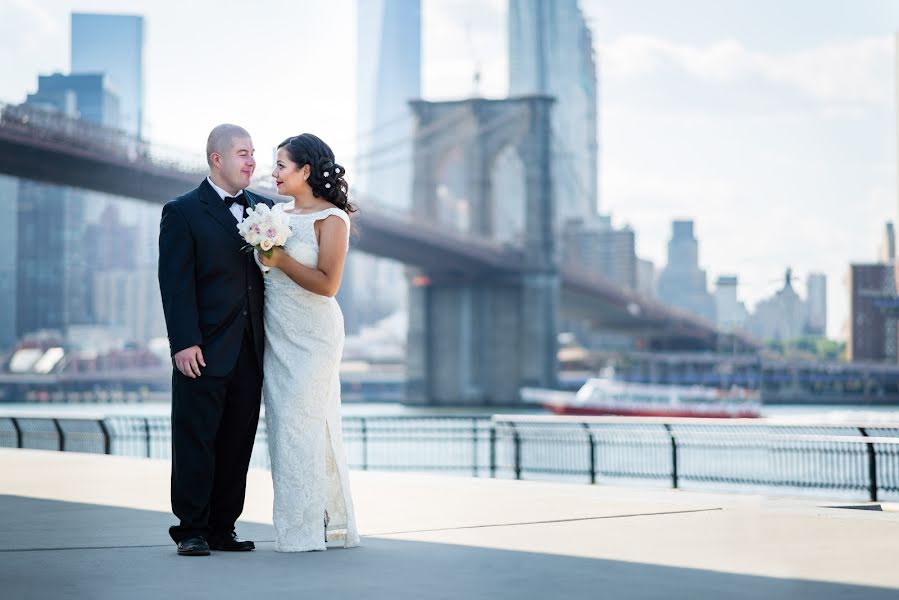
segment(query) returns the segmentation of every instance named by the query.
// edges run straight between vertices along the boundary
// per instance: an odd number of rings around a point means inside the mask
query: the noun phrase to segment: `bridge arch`
[[[465,233],[493,242],[499,253],[502,242],[516,242],[524,268],[519,274],[475,273],[446,268],[409,269],[410,287],[407,377],[407,396],[412,403],[478,405],[517,402],[520,386],[553,386],[557,376],[557,327],[559,295],[559,269],[554,233],[555,206],[552,191],[550,163],[552,97],[527,96],[500,100],[474,99],[446,102],[412,101],[411,105],[416,118],[413,156],[414,168],[412,211],[417,220],[453,229],[463,226]],[[521,194],[518,209],[503,204],[502,178],[496,176],[498,166],[507,167],[519,177]],[[516,235],[510,235],[507,211],[521,216],[511,220]]]
[[[495,241],[506,244],[522,244],[524,237],[524,224],[525,218],[524,197],[526,192],[525,183],[526,167],[514,145],[509,144],[503,147],[495,156],[489,170],[490,176],[490,195],[488,203],[492,225],[492,237]]]

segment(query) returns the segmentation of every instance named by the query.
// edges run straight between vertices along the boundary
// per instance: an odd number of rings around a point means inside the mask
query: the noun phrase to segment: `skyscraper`
[[[159,301],[158,282],[155,269],[143,267],[134,269],[111,269],[96,272],[92,279],[93,314],[97,323],[107,326],[120,327],[126,333],[128,341],[147,343],[151,338],[165,336],[166,329]]]
[[[895,295],[894,271],[892,265],[878,264],[852,264],[850,268],[849,278],[850,300],[849,338],[847,343],[848,357],[850,361],[885,361],[895,363],[897,359],[897,317],[880,305],[882,301]]]
[[[707,279],[706,272],[698,267],[698,240],[694,237],[693,220],[678,220],[673,222],[672,237],[668,244],[668,263],[659,276],[658,287],[659,298],[669,305],[689,311],[704,318],[713,323],[716,321],[714,300],[707,290]]]
[[[94,271],[101,271],[117,269],[132,270],[135,266],[135,247],[138,238],[137,227],[123,225],[120,218],[120,210],[118,205],[114,203],[108,203],[105,207],[96,223],[86,224],[85,243],[85,251],[88,263]]]
[[[807,288],[806,311],[805,334],[815,336],[826,336],[827,314],[827,279],[825,274],[821,273],[809,273],[807,280]]]
[[[772,296],[759,302],[756,306],[754,312],[749,319],[747,327],[751,333],[759,339],[768,340],[787,341],[794,340],[801,337],[804,331],[804,324],[805,304],[794,288],[792,281],[792,270],[788,268],[785,274],[783,287]]]
[[[0,311],[0,353],[11,349],[15,344],[17,338],[16,323],[18,297],[16,285],[17,281],[17,234],[16,219],[18,187],[18,180],[12,177],[0,176],[0,214],[6,215],[7,221],[12,221],[13,226],[8,226],[0,237],[0,303],[5,309]]]
[[[17,339],[40,330],[50,329],[64,334],[68,327],[75,324],[84,324],[90,322],[89,288],[83,244],[84,232],[84,195],[76,190],[22,179],[19,183],[17,210],[17,247],[28,251],[19,252],[17,263],[16,292],[18,299],[16,314]]]
[[[715,300],[717,326],[724,331],[732,331],[743,327],[748,316],[745,305],[738,298],[738,276],[721,276],[717,279],[714,296]]]
[[[879,262],[886,264],[893,264],[896,257],[895,230],[892,222],[887,222],[882,231],[883,235],[881,241],[879,249]]]
[[[406,211],[411,207],[413,115],[407,102],[421,96],[421,0],[367,0],[357,4],[357,159],[354,165],[355,173],[350,172],[351,192],[363,205],[390,211]],[[402,264],[364,254],[353,253],[348,257],[344,283],[337,299],[345,309],[347,333],[356,333],[359,328],[401,309],[405,296],[405,281]]]
[[[16,293],[19,299],[16,308],[16,338],[45,329],[54,330],[64,334],[70,326],[92,323],[91,292],[91,277],[85,249],[85,201],[91,194],[85,191],[26,180],[19,182],[16,207],[16,224],[17,248],[27,248],[28,252],[20,252],[16,264]],[[118,127],[119,106],[116,96],[109,86],[108,77],[101,72],[92,74],[39,76],[37,92],[29,95],[26,104],[47,108],[100,125]]]
[[[637,259],[635,251],[635,232],[629,227],[618,229],[613,228],[610,216],[601,216],[588,223],[578,219],[572,219],[566,222],[562,231],[561,250],[563,264],[576,267],[588,273],[600,275],[606,279],[628,289],[637,290]]]
[[[127,132],[140,137],[143,133],[144,74],[143,65],[144,25],[143,17],[122,15],[104,14],[72,13],[71,18],[71,74],[105,74],[110,78],[112,88],[120,98],[121,127]]]
[[[414,124],[408,101],[421,96],[421,0],[367,0],[357,3],[357,126],[358,153],[353,189],[364,197],[369,197],[381,205],[405,209],[409,207],[412,179],[412,139]]]
[[[552,150],[554,191],[559,224],[576,217],[588,219],[598,211],[598,86],[592,35],[576,0],[510,0],[508,10],[509,76],[509,95],[543,94],[556,97],[552,111],[553,139]]]
[[[120,123],[120,103],[117,95],[112,88],[109,77],[102,73],[68,75],[58,74],[38,76],[38,91],[27,96],[26,104],[43,107],[62,112],[67,115],[107,127],[118,127]]]
[[[649,260],[637,257],[637,291],[644,296],[648,298],[652,298],[656,296],[656,272],[655,265]]]

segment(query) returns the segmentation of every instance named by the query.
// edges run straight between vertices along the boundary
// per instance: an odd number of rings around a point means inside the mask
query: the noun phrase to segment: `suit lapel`
[[[212,188],[207,180],[204,179],[199,188],[199,193],[200,199],[205,205],[206,211],[233,237],[237,240],[243,242],[244,240],[240,235],[237,228],[237,221],[216,192]]]

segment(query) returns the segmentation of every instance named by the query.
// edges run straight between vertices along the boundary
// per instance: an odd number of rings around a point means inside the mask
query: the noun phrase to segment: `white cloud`
[[[828,274],[829,333],[838,335],[849,307],[842,279],[851,261],[873,261],[883,222],[895,215],[894,43],[891,35],[836,42],[788,52],[759,51],[730,40],[705,45],[677,43],[645,35],[622,35],[600,51],[604,91],[601,207],[632,223],[638,234],[638,251],[663,267],[672,219],[681,216],[695,217],[700,246],[700,265],[708,269],[710,288],[718,274],[737,273],[741,279],[741,296],[750,306],[779,289],[787,265],[802,277],[815,270]]]
[[[31,0],[7,0],[6,5],[3,9],[3,19],[0,26],[0,33],[4,34],[1,39],[15,38],[18,43],[30,44],[29,40],[40,40],[42,36],[64,33],[63,28],[56,18],[38,3]],[[24,36],[13,35],[23,31],[27,31],[34,35]]]
[[[791,87],[820,100],[852,101],[878,103],[889,101],[892,97],[893,80],[894,43],[892,37],[874,37],[845,42],[828,44],[792,52],[773,53],[751,50],[735,40],[726,40],[703,46],[680,44],[640,34],[628,34],[618,38],[600,51],[603,75],[610,77],[632,77],[649,75],[673,67],[699,79],[713,82],[728,83],[757,78],[769,83]]]

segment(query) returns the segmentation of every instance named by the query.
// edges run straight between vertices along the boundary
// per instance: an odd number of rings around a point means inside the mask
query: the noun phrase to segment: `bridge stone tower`
[[[513,150],[523,166],[523,230],[515,247],[525,268],[504,273],[493,271],[467,272],[433,269],[427,272],[409,268],[409,325],[407,354],[407,401],[414,404],[461,405],[511,404],[518,401],[520,386],[553,386],[557,379],[557,329],[560,281],[554,227],[555,206],[552,194],[551,149],[551,96],[530,96],[497,100],[475,99],[445,102],[411,101],[417,121],[414,149],[413,220],[438,224],[457,234],[491,240],[501,217],[495,199],[502,191],[493,188],[493,166],[500,152]]]

